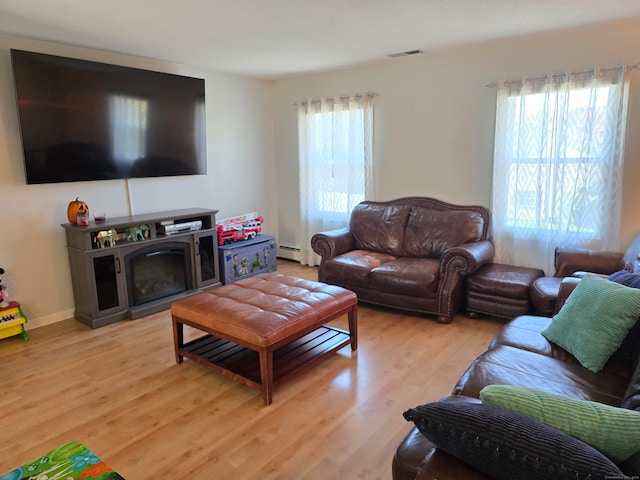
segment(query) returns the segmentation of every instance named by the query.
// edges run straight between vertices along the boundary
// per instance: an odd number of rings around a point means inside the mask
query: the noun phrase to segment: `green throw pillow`
[[[625,337],[640,315],[640,290],[622,285],[597,276],[587,276],[582,279],[566,301],[547,329],[541,332],[548,340],[571,353],[584,367],[594,372],[600,371],[611,356],[620,346]]]
[[[591,446],[618,462],[625,461],[640,450],[640,412],[611,406],[596,402],[574,399],[560,395],[548,393],[529,388],[506,385],[490,385],[481,390],[480,397],[483,404],[499,407],[531,418],[568,434]]]

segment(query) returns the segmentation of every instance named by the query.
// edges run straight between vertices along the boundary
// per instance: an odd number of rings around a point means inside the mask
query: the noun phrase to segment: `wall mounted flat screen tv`
[[[206,174],[205,97],[204,79],[177,75],[12,49],[11,54],[27,184],[34,184],[130,178]]]

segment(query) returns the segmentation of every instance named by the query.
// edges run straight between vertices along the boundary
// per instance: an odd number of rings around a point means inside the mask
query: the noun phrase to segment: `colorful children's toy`
[[[5,286],[1,284],[1,278],[0,281],[0,308],[5,308],[9,306],[9,300],[8,293]],[[0,275],[4,275],[5,271],[4,269],[0,267]]]
[[[255,238],[257,234],[261,232],[261,226],[263,222],[263,217],[254,212],[242,215],[223,219],[216,222],[218,240],[218,244],[222,245],[233,242]]]
[[[82,444],[76,441],[72,441],[48,453],[3,475],[0,475],[0,480],[8,479],[13,480],[29,479],[70,480],[82,479],[89,480],[124,480],[124,478]]]
[[[26,318],[23,313],[18,302],[12,301],[9,300],[8,294],[5,286],[0,284],[0,339],[20,334],[24,340],[28,340],[28,335],[24,327],[24,323],[26,322]],[[4,269],[0,267],[0,275],[5,273]]]
[[[24,340],[28,340],[29,337],[24,327],[27,320],[20,307],[19,303],[11,300],[6,308],[0,308],[0,339],[10,337],[16,335],[21,335]]]

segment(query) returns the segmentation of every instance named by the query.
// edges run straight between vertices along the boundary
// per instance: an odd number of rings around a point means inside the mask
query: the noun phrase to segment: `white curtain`
[[[297,102],[298,122],[301,231],[301,264],[318,266],[320,259],[311,249],[310,240],[315,233],[347,226],[353,207],[364,200],[373,198],[372,150],[373,94],[366,93],[347,96],[308,99]]]
[[[613,250],[620,250],[621,192],[628,83],[624,67],[609,69],[596,69],[592,71],[523,79],[498,85],[492,197],[493,238],[496,248],[495,262],[541,268],[550,276],[554,273],[553,259],[555,247],[560,245]]]

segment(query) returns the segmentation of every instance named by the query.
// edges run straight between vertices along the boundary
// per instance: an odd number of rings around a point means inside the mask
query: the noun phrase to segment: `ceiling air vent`
[[[415,55],[423,53],[425,53],[421,50],[412,50],[403,52],[391,54],[387,55],[392,58],[402,57],[404,56]]]

